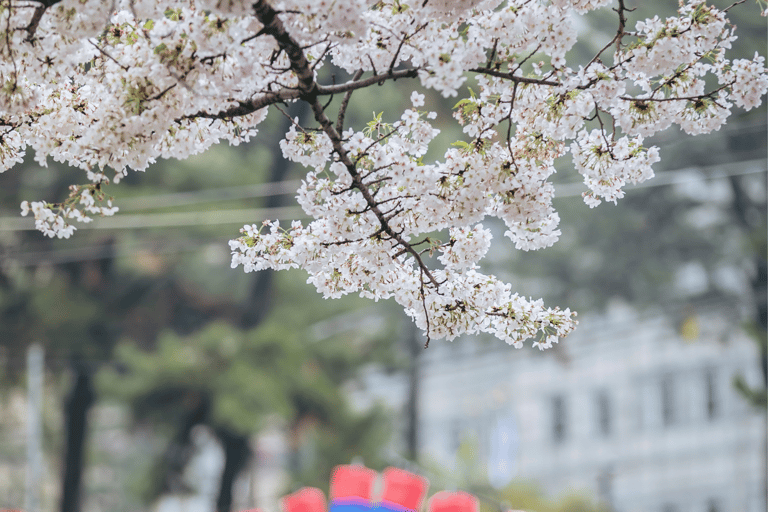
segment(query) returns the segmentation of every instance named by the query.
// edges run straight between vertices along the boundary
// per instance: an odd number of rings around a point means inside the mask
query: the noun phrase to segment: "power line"
[[[234,233],[232,237],[213,239],[188,239],[172,244],[168,244],[166,239],[149,241],[145,243],[124,247],[117,247],[116,250],[107,245],[102,244],[70,249],[16,253],[9,253],[4,255],[5,260],[14,260],[16,266],[34,266],[42,264],[57,265],[87,261],[128,258],[144,252],[150,252],[154,255],[167,254],[179,254],[185,252],[194,252],[207,245],[218,244],[225,247],[228,240],[234,237]]]
[[[79,225],[77,229],[128,229],[195,226],[257,223],[262,219],[304,219],[308,218],[299,207],[278,207],[274,208],[220,210],[205,212],[180,212],[122,215],[95,220],[92,224]],[[162,248],[158,249],[158,240],[118,251],[113,255],[102,245],[63,250],[29,252],[3,255],[6,259],[15,260],[17,265],[28,266],[45,263],[54,265],[96,260],[113,257],[118,258],[130,257],[145,251],[151,251],[155,254],[173,254],[198,250],[203,245],[214,243],[225,243],[226,239],[208,240],[203,241],[194,239],[172,245],[163,242]],[[706,180],[722,179],[728,177],[766,173],[766,161],[762,159],[737,163],[739,168],[719,173],[713,176],[681,177],[679,172],[666,171],[652,179],[628,189],[675,185]],[[0,217],[0,231],[19,231],[35,229],[32,219],[11,217]],[[556,198],[580,197],[584,186],[581,182],[556,185]],[[689,170],[722,169],[722,165],[707,167],[693,167]]]
[[[264,219],[305,219],[309,218],[298,206],[286,207],[215,210],[194,212],[178,212],[135,214],[119,214],[113,217],[99,217],[89,224],[77,224],[78,230],[99,229],[117,230],[122,229],[163,228],[216,225],[256,223]],[[766,173],[766,160],[758,159],[730,165],[733,169],[723,171],[711,176],[689,177],[680,177],[679,172],[671,171],[661,173],[652,179],[628,188],[627,192],[637,188],[656,187],[754,174]],[[195,195],[191,193],[172,194],[135,199],[130,205],[130,209],[140,209],[149,204],[157,204],[165,198],[176,205],[206,202],[212,197],[223,197],[234,198],[235,190],[227,188],[210,191],[210,195]],[[17,217],[0,217],[0,231],[22,231],[35,230],[33,219]],[[258,189],[249,187],[249,192],[243,192],[240,198],[244,198],[256,191],[262,194],[278,193],[301,182],[288,182],[268,183]],[[584,183],[557,184],[555,198],[579,197],[585,189]],[[726,165],[715,165],[704,167],[690,167],[692,171],[721,170]]]
[[[120,201],[120,211],[131,211],[192,205],[213,202],[219,202],[289,194],[294,193],[301,185],[301,180],[290,180],[278,182],[265,183],[243,186],[228,187],[194,192],[183,192],[124,199]]]
[[[163,227],[163,228],[197,226],[257,223],[264,219],[293,219],[308,218],[298,206],[285,207],[216,210],[209,211],[157,213],[117,215],[113,217],[97,217],[91,223],[83,224],[76,224],[77,230],[107,229],[111,230],[126,229],[137,229]],[[34,219],[17,217],[0,217],[0,231],[24,231],[35,230]]]

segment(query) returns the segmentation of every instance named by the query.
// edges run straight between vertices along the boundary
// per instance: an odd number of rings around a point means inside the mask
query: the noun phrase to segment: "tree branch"
[[[300,89],[284,89],[277,92],[265,93],[249,101],[241,101],[238,106],[213,114],[205,112],[200,112],[181,117],[185,119],[205,118],[212,119],[229,119],[246,115],[273,104],[300,99],[303,93]],[[314,82],[316,96],[323,96],[349,92],[388,80],[395,80],[399,78],[408,78],[417,76],[418,68],[413,68],[374,75],[364,80],[352,80],[341,84],[329,86],[323,86]]]
[[[335,86],[320,88],[314,79],[314,75],[300,45],[288,34],[283,24],[277,17],[277,12],[264,0],[260,0],[254,4],[255,15],[264,26],[264,32],[274,37],[282,51],[286,52],[291,63],[291,68],[299,80],[299,98],[309,103],[315,118],[331,141],[334,150],[352,177],[354,185],[361,193],[381,225],[380,231],[386,234],[404,248],[413,256],[420,269],[437,290],[440,286],[418,253],[401,235],[390,226],[388,220],[362,179],[343,145],[341,137],[326,114],[318,98],[322,95],[344,92],[371,85],[383,80],[415,75],[418,70],[412,69],[375,74],[367,80],[352,81],[345,84],[349,88],[339,89]]]
[[[364,80],[354,79],[343,84],[328,86],[321,86],[315,81],[314,72],[307,59],[302,48],[295,39],[288,34],[277,13],[266,0],[259,0],[253,6],[256,15],[263,27],[258,34],[271,35],[276,41],[281,51],[284,51],[289,58],[291,64],[290,68],[296,75],[299,82],[296,89],[283,89],[277,92],[268,92],[249,101],[241,101],[238,106],[213,114],[205,112],[201,112],[181,117],[185,119],[205,118],[212,119],[228,119],[249,114],[273,104],[302,98],[303,96],[312,97],[345,93],[389,80],[417,76],[418,68],[411,68],[397,71],[389,70],[384,73],[374,75]]]
[[[406,241],[389,225],[388,220],[378,206],[377,202],[363,182],[358,172],[343,146],[340,136],[323,110],[319,101],[316,96],[311,102],[309,98],[305,98],[311,105],[315,119],[321,126],[330,139],[335,152],[339,157],[339,161],[343,163],[352,177],[355,187],[359,190],[370,207],[371,212],[377,217],[381,226],[381,231],[389,236],[414,257],[420,269],[434,286],[439,290],[439,284],[434,277],[415,249]]]
[[[645,98],[622,96],[619,99],[632,102],[656,102],[679,101],[688,101],[693,102],[708,98],[712,99],[714,95],[728,87],[733,86],[734,82],[729,82],[708,93],[694,96],[680,96],[656,98],[651,97]],[[723,106],[714,101],[714,103],[721,107]]]
[[[303,94],[310,94],[318,87],[314,79],[314,74],[304,53],[297,41],[290,36],[281,21],[277,16],[277,13],[266,0],[258,0],[253,6],[256,16],[263,25],[262,31],[266,34],[271,35],[277,42],[281,50],[285,52],[288,57],[291,64],[291,68],[296,74],[298,81],[298,89]]]
[[[115,63],[121,68],[125,71],[128,71],[130,68],[122,64],[118,61],[111,55],[105,50],[95,43],[89,39],[87,41],[103,55]]]
[[[36,30],[40,22],[45,11],[49,6],[43,4],[36,7],[34,11],[33,16],[29,23],[25,29],[27,32],[27,41],[30,42],[34,41]]]
[[[503,72],[485,68],[473,68],[468,71],[489,75],[510,80],[516,83],[543,85],[552,86],[561,86],[559,82],[541,79],[530,78],[514,75],[511,73]]]
[[[338,113],[336,125],[336,130],[339,134],[343,132],[343,127],[346,110],[349,102],[351,98],[351,95],[354,89],[350,89],[346,91],[344,96]],[[362,76],[364,70],[360,69],[354,74],[352,81],[355,82],[359,80]]]
[[[29,0],[36,3],[41,4],[46,8],[48,8],[60,2],[62,0]]]
[[[326,95],[347,92],[366,87],[389,80],[396,80],[400,78],[412,78],[417,76],[418,68],[410,68],[402,70],[389,71],[379,74],[375,74],[368,78],[361,80],[353,80],[341,84],[330,86],[324,86],[317,84],[317,91],[318,95]]]
[[[617,54],[621,49],[621,44],[625,31],[626,24],[627,20],[625,12],[635,10],[626,8],[624,0],[619,0],[619,4],[618,9],[614,9],[615,12],[617,12],[619,19],[619,26],[616,35],[614,39],[616,42],[616,48]]]
[[[244,102],[239,102],[238,106],[213,114],[205,112],[200,112],[193,114],[184,116],[180,119],[194,119],[199,118],[220,119],[224,120],[236,117],[247,115],[270,105],[284,102],[290,100],[295,100],[301,98],[301,92],[294,89],[285,89],[278,92],[273,92],[264,94],[250,101]]]

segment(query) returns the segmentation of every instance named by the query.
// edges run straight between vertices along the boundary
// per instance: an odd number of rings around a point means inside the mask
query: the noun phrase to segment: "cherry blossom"
[[[235,146],[253,139],[271,107],[301,101],[311,106],[312,120],[303,127],[296,118],[280,144],[284,157],[308,168],[296,199],[312,221],[283,227],[276,220],[247,225],[230,244],[233,266],[246,270],[301,268],[324,298],[350,294],[397,301],[430,339],[486,331],[519,348],[528,340],[539,349],[548,348],[575,328],[575,314],[514,293],[509,285],[481,271],[480,263],[492,243],[491,232],[481,224],[488,216],[500,219],[507,227],[505,235],[517,250],[538,250],[557,242],[559,217],[553,206],[555,160],[568,154],[585,184],[584,201],[591,207],[623,197],[625,185],[651,179],[659,148],[644,146],[644,138],[676,124],[691,135],[719,130],[735,107],[747,110],[758,107],[768,87],[764,57],[730,60],[727,52],[737,40],[727,12],[698,0],[680,0],[676,16],[634,20],[623,0],[256,0],[114,0],[5,0],[0,15],[0,173],[21,162],[27,148],[33,149],[37,163],[45,167],[48,157],[83,169],[85,185],[73,185],[63,202],[23,201],[21,215],[33,214],[37,228],[50,237],[71,237],[77,223],[118,211],[104,189],[133,171],[144,171],[160,158],[187,158],[223,140]],[[409,92],[410,108],[377,114],[364,126],[345,127],[345,114],[354,91],[392,81]],[[616,35],[587,62],[569,62],[577,36],[575,19],[598,9],[614,10]],[[426,89],[457,100],[452,116],[466,135],[434,161],[425,161],[438,113],[424,109]],[[330,65],[342,81],[322,84],[317,71]],[[341,106],[330,108],[330,96],[342,97]]]

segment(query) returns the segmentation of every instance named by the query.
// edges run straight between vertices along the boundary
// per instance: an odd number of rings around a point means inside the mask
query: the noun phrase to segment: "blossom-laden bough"
[[[763,57],[730,60],[726,53],[736,38],[726,16],[734,4],[721,10],[700,0],[681,0],[676,16],[638,20],[632,29],[626,0],[317,0],[63,0],[1,0],[0,5],[0,170],[18,163],[29,145],[42,166],[48,156],[85,169],[89,183],[75,186],[63,203],[23,202],[22,213],[33,212],[38,228],[49,236],[66,237],[91,214],[111,215],[117,210],[102,188],[126,175],[127,169],[144,170],[158,158],[187,158],[224,139],[235,145],[251,140],[270,107],[300,101],[312,107],[312,127],[295,122],[281,143],[284,156],[309,168],[297,199],[312,221],[283,227],[275,221],[245,226],[240,237],[230,242],[233,266],[253,270],[302,268],[325,298],[354,293],[376,300],[394,298],[429,338],[452,338],[465,333],[488,332],[519,348],[527,339],[542,350],[570,332],[576,324],[572,311],[552,309],[514,293],[508,284],[477,270],[490,246],[491,232],[480,223],[488,216],[502,219],[516,248],[523,250],[545,248],[557,241],[559,217],[552,205],[554,160],[569,152],[586,186],[584,201],[591,207],[623,197],[623,186],[651,178],[659,149],[644,146],[644,138],[674,124],[693,135],[721,128],[734,106],[750,109],[759,105],[768,85]],[[467,134],[434,163],[423,161],[428,145],[438,132],[431,124],[438,114],[424,109],[424,95],[409,89],[412,106],[399,116],[378,116],[365,127],[345,128],[345,114],[354,91],[396,80],[398,88],[421,87],[454,97],[471,76],[478,91],[458,100],[453,115]],[[565,57],[576,41],[574,18],[599,8],[614,9],[617,22],[616,34],[587,62],[569,65]],[[351,75],[343,83],[319,83],[318,70],[328,64]],[[330,108],[333,97],[342,98],[340,107]]]

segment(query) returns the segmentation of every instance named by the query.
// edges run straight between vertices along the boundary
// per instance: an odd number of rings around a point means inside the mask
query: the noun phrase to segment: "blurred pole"
[[[249,483],[249,499],[251,508],[258,508],[259,504],[259,470],[261,455],[259,448],[259,441],[260,437],[257,432],[251,439],[251,447],[253,454]]]
[[[410,460],[418,461],[419,438],[418,431],[419,413],[418,415],[420,383],[421,378],[420,371],[420,356],[423,349],[418,337],[418,330],[415,325],[410,319],[406,319],[407,323],[406,330],[406,335],[411,359],[409,367],[409,390],[406,414],[407,412],[408,423],[406,437],[406,441],[407,455]]]
[[[234,491],[234,487],[237,479],[242,471],[247,465],[251,456],[251,452],[248,436],[236,430],[222,427],[216,430],[216,435],[224,450],[224,465],[220,482],[216,505],[217,512],[229,512],[233,509]]]
[[[74,385],[65,401],[65,421],[66,435],[64,455],[61,503],[60,512],[80,512],[80,496],[83,468],[85,438],[86,438],[88,412],[94,401],[95,397],[90,372],[85,363],[76,358],[72,362],[75,381]]]
[[[42,399],[44,350],[39,344],[35,343],[28,348],[27,355],[27,378],[28,400],[27,425],[27,466],[25,488],[25,511],[30,512],[40,512],[40,487],[42,480]]]

